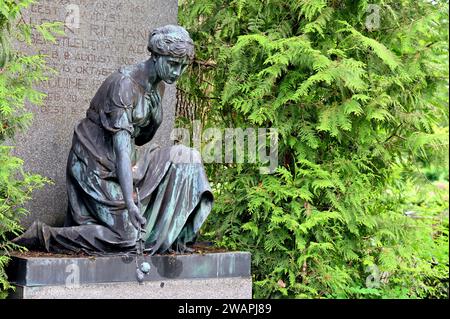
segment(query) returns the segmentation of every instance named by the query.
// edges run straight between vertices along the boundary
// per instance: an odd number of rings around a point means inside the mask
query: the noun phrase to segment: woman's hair
[[[167,25],[156,29],[151,32],[149,37],[148,50],[153,54],[165,56],[184,57],[188,57],[192,61],[194,57],[194,44],[187,31],[182,27],[174,25]]]

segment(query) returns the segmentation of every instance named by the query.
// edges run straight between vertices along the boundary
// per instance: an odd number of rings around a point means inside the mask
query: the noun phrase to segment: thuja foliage
[[[30,123],[32,115],[25,107],[27,102],[37,105],[42,105],[45,95],[34,88],[36,84],[47,79],[47,75],[49,70],[45,63],[44,57],[40,55],[27,55],[16,51],[12,46],[13,41],[19,41],[31,46],[31,36],[33,28],[39,32],[47,41],[55,41],[54,35],[62,32],[60,23],[46,23],[35,26],[26,25],[20,17],[21,10],[34,2],[30,0],[0,0],[0,7],[0,299],[6,296],[7,292],[11,287],[5,273],[5,268],[10,259],[9,253],[20,248],[13,244],[8,240],[11,236],[18,235],[22,228],[19,223],[19,219],[27,212],[22,205],[31,198],[32,190],[43,185],[46,180],[40,176],[24,172],[22,168],[23,161],[11,155],[12,147],[5,145],[7,140],[9,145],[14,141],[15,134],[25,129]]]
[[[414,207],[414,214],[408,213],[410,196],[421,192],[425,201],[429,190],[422,190],[421,185],[433,186],[417,179],[418,163],[429,163],[434,157],[448,149],[448,1],[400,0],[297,0],[289,1],[267,0],[186,0],[181,2],[180,23],[190,31],[196,44],[197,59],[180,87],[196,97],[208,100],[208,119],[204,126],[277,128],[279,133],[279,164],[276,174],[260,175],[257,164],[213,164],[206,166],[215,191],[216,202],[205,236],[223,247],[251,251],[255,297],[264,298],[433,298],[448,297],[448,198],[441,194]]]

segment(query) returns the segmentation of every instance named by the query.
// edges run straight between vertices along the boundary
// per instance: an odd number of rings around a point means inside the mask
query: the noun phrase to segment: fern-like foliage
[[[448,70],[448,16],[447,1],[396,1],[304,0],[287,2],[275,1],[237,1],[181,0],[180,23],[189,29],[197,46],[197,59],[181,87],[192,94],[209,99],[207,125],[219,127],[276,127],[279,133],[279,166],[275,175],[258,175],[258,165],[215,164],[206,166],[217,198],[205,235],[228,248],[252,251],[255,297],[339,298],[422,297],[442,297],[442,284],[431,285],[427,277],[446,281],[442,269],[448,269],[448,249],[446,256],[443,242],[448,241],[448,221],[437,222],[439,214],[448,209],[448,200],[439,199],[439,209],[433,212],[424,206],[420,210],[430,218],[416,219],[405,216],[407,196],[402,192],[418,163],[433,160],[448,150]],[[368,27],[369,5],[379,8],[379,27]],[[366,283],[375,266],[387,279],[372,287]],[[433,267],[432,258],[439,261],[439,267]],[[430,238],[437,230],[441,235]]]
[[[29,0],[1,0],[0,5],[0,299],[6,297],[9,290],[13,288],[6,277],[5,268],[10,259],[9,255],[11,251],[23,249],[9,242],[12,236],[16,236],[23,230],[19,222],[20,218],[28,212],[23,207],[26,201],[31,199],[31,191],[43,185],[48,180],[40,176],[24,172],[22,168],[23,162],[18,158],[12,156],[12,148],[4,145],[6,140],[11,144],[16,133],[28,127],[33,116],[26,108],[26,102],[36,105],[42,104],[45,95],[35,89],[36,84],[47,79],[50,69],[47,67],[43,56],[37,55],[25,55],[16,51],[11,47],[11,43],[19,38],[31,45],[32,26],[18,21],[19,12],[35,1]],[[61,23],[46,23],[34,26],[37,32],[47,41],[54,41],[56,35],[62,33]]]

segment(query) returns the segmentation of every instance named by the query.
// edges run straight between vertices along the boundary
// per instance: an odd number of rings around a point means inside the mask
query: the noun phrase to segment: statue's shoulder
[[[104,86],[111,87],[112,85],[114,90],[120,90],[125,88],[128,86],[136,86],[137,84],[133,78],[132,75],[132,69],[126,66],[118,69],[109,75],[104,81],[103,87]]]
[[[132,76],[136,69],[136,66],[132,65],[127,65],[119,68],[116,72],[117,73],[128,77],[132,77]]]
[[[114,103],[113,104],[119,107],[129,108],[133,106],[140,92],[139,85],[136,83],[131,75],[131,73],[127,72],[126,67],[122,67],[113,73],[109,77],[110,85],[109,95],[111,99]]]

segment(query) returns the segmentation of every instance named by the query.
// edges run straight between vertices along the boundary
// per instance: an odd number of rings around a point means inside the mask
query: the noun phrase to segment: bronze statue
[[[194,44],[187,31],[179,26],[168,25],[154,30],[149,37],[148,49],[152,55],[147,61],[128,67],[123,67],[108,77],[101,86],[92,100],[85,118],[78,123],[74,131],[72,146],[68,157],[67,172],[68,209],[64,227],[52,227],[37,221],[21,236],[12,241],[31,249],[58,253],[77,252],[99,255],[136,251],[140,236],[147,252],[151,254],[173,251],[182,252],[187,249],[186,245],[194,241],[197,233],[211,210],[213,198],[199,153],[195,150],[179,145],[163,148],[153,145],[142,149],[137,147],[149,143],[162,121],[163,113],[161,102],[164,92],[164,82],[171,84],[177,80],[194,57]],[[189,161],[177,161],[179,153]]]

